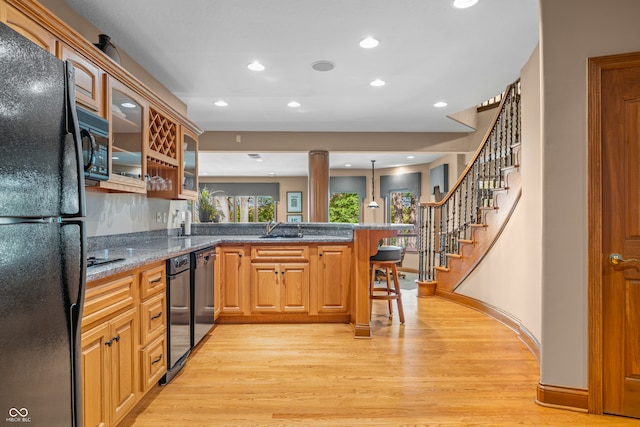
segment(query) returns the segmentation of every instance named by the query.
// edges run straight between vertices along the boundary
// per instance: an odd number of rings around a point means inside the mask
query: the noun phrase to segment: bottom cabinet
[[[266,313],[309,312],[309,272],[308,263],[253,263],[251,267],[251,312]]]
[[[93,426],[115,425],[136,405],[136,371],[135,367],[136,343],[134,331],[136,310],[131,309],[89,330],[82,334],[82,347],[81,351],[83,383],[83,427]]]
[[[345,245],[326,245],[318,247],[318,313],[324,314],[335,313],[348,313],[349,307],[349,295],[351,268],[351,250],[349,246]]]

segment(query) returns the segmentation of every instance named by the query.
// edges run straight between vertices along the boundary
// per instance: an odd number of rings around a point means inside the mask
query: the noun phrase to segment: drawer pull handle
[[[158,357],[151,362],[151,365],[153,365],[161,361],[163,356],[162,355],[161,353]]]
[[[151,284],[154,284],[162,282],[162,277],[160,277],[156,279],[150,281]]]
[[[162,315],[162,311],[160,312],[155,315],[151,317],[151,320],[154,320],[160,318]]]

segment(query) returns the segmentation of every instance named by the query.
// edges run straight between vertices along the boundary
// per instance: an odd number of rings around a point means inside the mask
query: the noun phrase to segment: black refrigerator
[[[80,340],[80,325],[84,293],[86,240],[85,232],[84,161],[75,113],[73,67],[50,54],[0,22],[0,342],[0,426],[19,425],[58,427],[78,427],[82,425],[81,385],[79,352]]]

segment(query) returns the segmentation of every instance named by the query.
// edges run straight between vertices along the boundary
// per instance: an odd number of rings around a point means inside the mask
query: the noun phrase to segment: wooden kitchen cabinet
[[[136,369],[136,309],[132,308],[95,327],[90,329],[82,334],[81,357],[83,381],[83,426],[107,426],[116,424],[137,404]]]
[[[30,18],[14,7],[8,4],[0,4],[0,20],[8,26],[55,56],[56,54],[58,39],[51,33]]]
[[[61,42],[59,57],[63,60],[69,61],[73,64],[75,71],[75,85],[76,103],[82,107],[92,111],[105,118],[105,112],[103,107],[104,91],[104,83],[105,73],[95,64],[65,44]]]
[[[266,263],[258,262],[251,265],[250,291],[251,297],[251,313],[276,313],[299,312],[309,312],[309,263]]]
[[[156,384],[167,371],[166,343],[166,264],[162,261],[160,264],[147,268],[140,273],[140,302],[139,306],[140,320],[140,373],[141,389],[144,394]]]
[[[245,255],[248,252],[244,246],[218,247],[217,261],[220,273],[220,314],[223,315],[227,314],[240,315],[248,314],[248,281],[249,277],[248,273],[249,261]]]
[[[166,269],[164,260],[143,267],[92,282],[87,285],[82,323],[81,352],[83,409],[83,426],[116,426],[135,406],[147,391],[151,389],[166,372]]]
[[[198,140],[196,134],[184,126],[181,126],[182,142],[181,160],[179,163],[179,172],[181,189],[179,197],[182,199],[196,200],[198,195]]]
[[[347,245],[320,245],[318,248],[318,269],[317,292],[318,298],[317,307],[319,314],[343,313],[349,313],[349,291],[351,283],[351,248]]]
[[[288,246],[254,245],[251,249],[251,274],[250,279],[251,313],[303,313],[309,311],[309,247],[305,245]]]

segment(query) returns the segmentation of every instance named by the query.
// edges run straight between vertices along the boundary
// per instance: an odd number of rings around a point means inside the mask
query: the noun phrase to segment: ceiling
[[[261,161],[251,158],[248,154],[242,153],[214,152],[204,152],[199,155],[199,175],[204,176],[223,176],[227,177],[242,176],[307,176],[309,157],[307,152],[272,153],[268,152],[259,154]],[[330,152],[329,157],[329,163],[332,169],[370,170],[372,166],[371,160],[375,160],[375,169],[406,166],[416,164],[427,164],[442,156],[442,153],[425,153],[391,152],[378,153],[346,152]]]
[[[516,79],[538,42],[538,0],[480,0],[475,6],[465,9],[454,9],[452,0],[254,0],[64,0],[67,4],[104,33],[187,105],[189,118],[205,131],[467,132],[472,129],[446,116],[462,111],[496,95]],[[363,49],[357,44],[367,36],[374,36],[381,43],[375,49]],[[329,61],[336,65],[332,71],[316,71],[311,67],[315,61]],[[246,65],[256,60],[265,65],[264,71],[250,71]],[[385,80],[385,86],[373,87],[368,83],[377,78]],[[433,107],[439,100],[448,103],[442,108]],[[227,107],[217,107],[214,102],[225,100]],[[296,100],[301,106],[293,108],[286,104]],[[361,160],[370,162],[370,156],[360,154]],[[289,160],[281,158],[281,167],[287,166]]]

